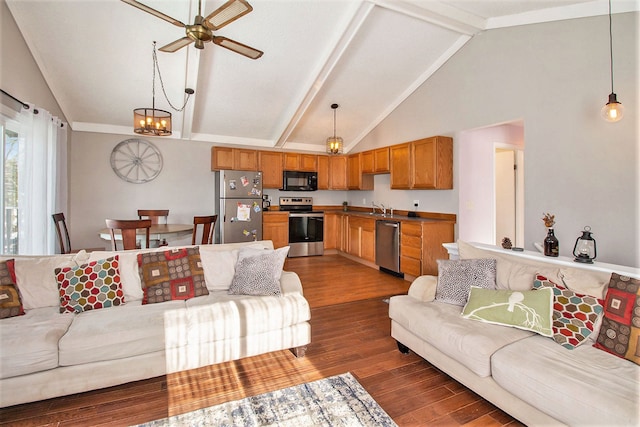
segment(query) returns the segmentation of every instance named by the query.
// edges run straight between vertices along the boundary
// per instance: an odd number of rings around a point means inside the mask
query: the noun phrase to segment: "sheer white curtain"
[[[20,145],[18,169],[19,180],[18,185],[19,254],[55,254],[55,228],[51,217],[53,213],[66,211],[67,201],[67,125],[44,109],[31,106],[22,110],[19,117],[20,127]]]

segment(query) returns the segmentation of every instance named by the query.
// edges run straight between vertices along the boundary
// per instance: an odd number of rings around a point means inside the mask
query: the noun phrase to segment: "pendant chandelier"
[[[333,103],[331,107],[334,113],[333,125],[333,136],[328,138],[326,142],[326,150],[328,154],[335,155],[343,153],[343,139],[336,136],[336,110],[340,105]]]
[[[610,122],[616,122],[622,119],[624,114],[624,108],[621,103],[617,101],[617,96],[614,92],[613,83],[614,79],[613,74],[613,58],[612,35],[612,23],[611,4],[611,0],[609,0],[609,30],[610,64],[611,90],[611,94],[609,95],[607,104],[602,108],[601,113],[604,119]]]
[[[184,90],[187,95],[184,105],[178,109],[173,106],[167,97],[157,59],[156,46],[155,40],[153,43],[153,57],[152,104],[152,108],[138,108],[134,109],[134,132],[138,134],[150,136],[168,136],[172,135],[172,117],[171,112],[155,108],[155,91],[156,69],[157,69],[162,90],[166,100],[173,109],[178,112],[183,111],[190,97],[194,93],[193,89],[188,88]]]

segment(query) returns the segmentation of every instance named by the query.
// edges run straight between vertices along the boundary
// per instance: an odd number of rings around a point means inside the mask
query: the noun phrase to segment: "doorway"
[[[495,167],[494,183],[495,189],[495,244],[500,246],[504,238],[509,238],[513,246],[523,246],[524,242],[523,217],[523,169],[523,150],[516,146],[510,146],[502,144],[498,144],[495,149],[494,161]]]

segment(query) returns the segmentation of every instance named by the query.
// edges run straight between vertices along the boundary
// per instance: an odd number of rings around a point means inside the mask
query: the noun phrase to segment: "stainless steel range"
[[[279,197],[279,210],[289,212],[289,241],[290,249],[288,255],[290,257],[296,257],[322,255],[324,250],[323,239],[324,213],[319,211],[313,211],[313,199],[310,197]]]

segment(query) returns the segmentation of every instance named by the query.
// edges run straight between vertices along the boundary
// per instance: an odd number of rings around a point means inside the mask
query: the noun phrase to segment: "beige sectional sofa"
[[[98,252],[36,257],[15,256],[15,272],[25,314],[0,320],[0,407],[39,400],[96,389],[279,350],[292,349],[296,355],[303,356],[305,347],[310,341],[310,308],[303,295],[301,282],[295,273],[282,271],[279,279],[281,295],[258,296],[229,294],[228,290],[234,276],[238,254],[248,248],[273,250],[272,241],[198,246],[208,295],[182,300],[175,300],[152,304],[144,304],[137,258],[140,251]],[[118,254],[120,274],[125,304],[75,313],[59,313],[60,298],[54,269],[108,258]],[[162,251],[173,248],[159,248],[141,252]]]
[[[392,327],[391,336],[397,340],[401,352],[413,351],[469,388],[527,425],[624,426],[640,426],[640,366],[633,362],[594,347],[603,321],[601,315],[593,331],[583,343],[572,349],[565,348],[552,338],[518,328],[463,318],[464,306],[437,301],[438,276],[421,276],[412,283],[408,295],[391,297],[389,311]],[[468,259],[496,259],[496,289],[536,292],[530,291],[535,274],[540,274],[576,293],[605,299],[612,271],[640,279],[639,269],[608,265],[581,265],[570,260],[549,258],[533,252],[521,254],[491,246],[460,242],[449,245],[451,258]],[[640,298],[635,299],[636,318],[639,317]],[[636,283],[628,286],[632,293],[638,291]]]

